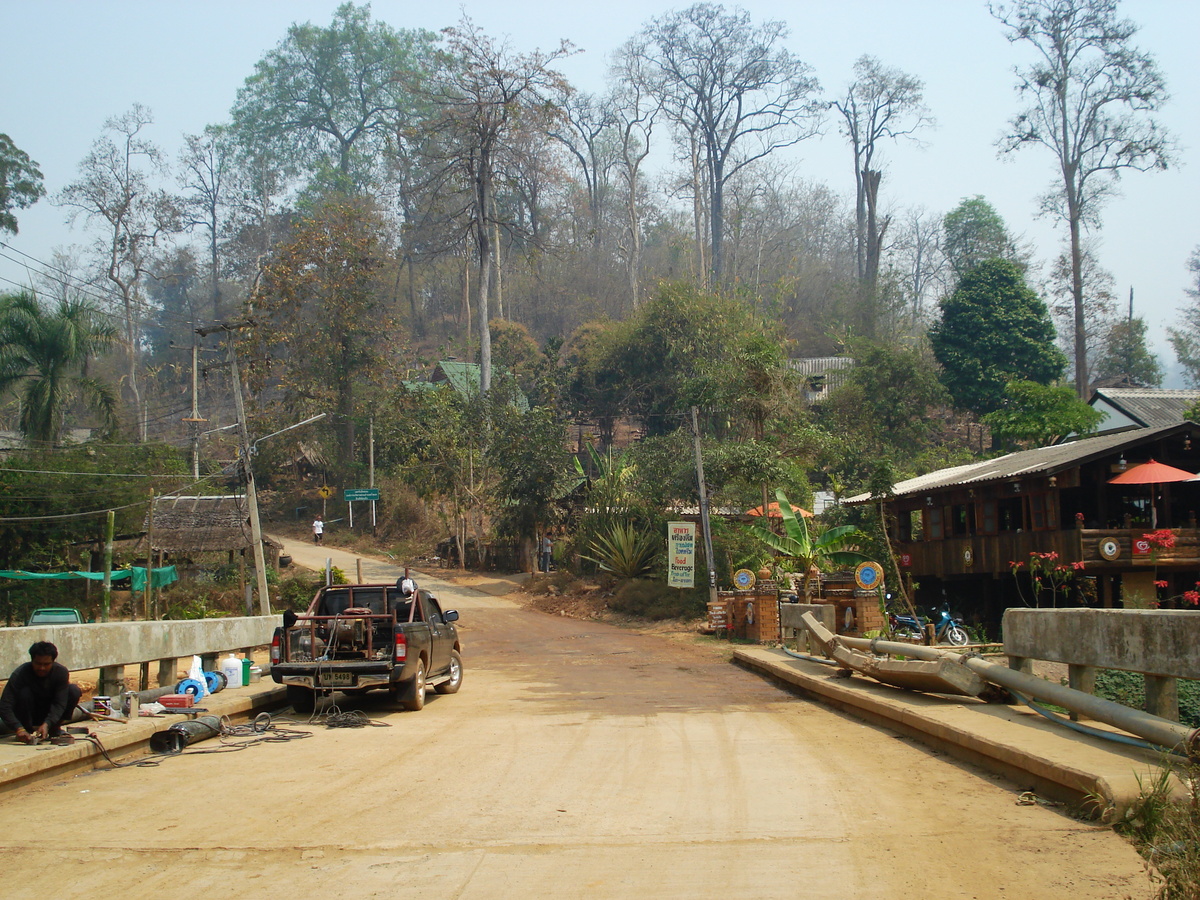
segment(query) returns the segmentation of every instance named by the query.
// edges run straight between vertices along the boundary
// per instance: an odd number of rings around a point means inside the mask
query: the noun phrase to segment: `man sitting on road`
[[[46,641],[37,641],[29,648],[30,662],[18,666],[13,672],[0,696],[0,720],[16,732],[16,740],[23,743],[35,743],[59,736],[63,724],[69,721],[81,697],[81,688],[69,682],[69,669],[56,662],[58,651],[54,644]]]

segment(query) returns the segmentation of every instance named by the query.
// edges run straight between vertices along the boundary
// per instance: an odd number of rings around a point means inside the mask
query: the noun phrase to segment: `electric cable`
[[[1052,722],[1087,735],[1140,748],[1187,758],[1187,753],[1123,734],[1111,732],[1085,725],[1060,716],[1043,707],[1015,690],[1008,688],[1009,692],[1032,710]]]

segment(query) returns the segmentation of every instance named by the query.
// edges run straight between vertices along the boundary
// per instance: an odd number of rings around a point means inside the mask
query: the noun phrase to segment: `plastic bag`
[[[188,673],[188,678],[193,680],[199,683],[200,689],[195,699],[200,699],[209,693],[203,671],[201,660],[199,656],[193,656],[191,666]]]

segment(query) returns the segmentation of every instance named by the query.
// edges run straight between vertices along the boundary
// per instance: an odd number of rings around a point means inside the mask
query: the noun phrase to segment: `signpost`
[[[343,489],[343,500],[349,504],[349,526],[352,530],[354,526],[353,513],[353,503],[356,501],[379,501],[379,490],[375,488],[368,488],[366,489]]]
[[[696,525],[688,522],[669,522],[668,527],[668,549],[670,561],[668,587],[687,588],[694,588],[695,552]]]

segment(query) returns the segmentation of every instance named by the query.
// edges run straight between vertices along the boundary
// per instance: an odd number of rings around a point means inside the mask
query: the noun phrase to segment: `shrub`
[[[617,522],[606,532],[598,534],[592,541],[584,558],[594,562],[603,570],[625,579],[635,579],[648,574],[652,571],[660,551],[661,539],[654,533],[637,529],[633,524]]]
[[[609,607],[616,611],[656,621],[668,619],[692,618],[704,615],[707,592],[699,589],[685,590],[668,587],[664,582],[638,579],[632,579],[625,582],[609,602]]]

